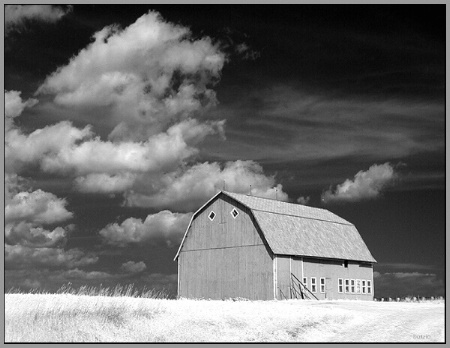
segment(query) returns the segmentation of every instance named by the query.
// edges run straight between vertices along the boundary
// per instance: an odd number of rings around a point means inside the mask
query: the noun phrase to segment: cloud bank
[[[208,119],[208,112],[217,102],[214,86],[219,81],[223,67],[228,58],[221,48],[221,44],[208,37],[194,38],[189,28],[164,21],[158,13],[149,12],[124,29],[114,25],[106,27],[94,34],[92,42],[46,78],[34,96],[48,101],[41,101],[38,113],[57,109],[60,122],[29,131],[20,126],[20,115],[36,105],[37,99],[22,100],[20,91],[5,91],[7,129],[5,133],[5,169],[7,177],[7,204],[5,210],[5,261],[7,270],[51,270],[42,277],[52,283],[65,280],[94,281],[96,277],[108,281],[134,275],[152,277],[151,281],[174,287],[174,275],[146,274],[147,265],[143,262],[126,261],[113,270],[85,270],[98,262],[100,253],[66,248],[68,240],[79,228],[67,222],[75,216],[68,208],[68,200],[40,189],[33,189],[23,177],[32,170],[73,182],[73,191],[83,194],[123,195],[123,206],[149,208],[161,211],[149,215],[143,220],[132,217],[108,224],[98,232],[104,242],[99,248],[145,244],[155,247],[173,247],[180,242],[194,210],[220,189],[266,197],[288,200],[288,196],[272,175],[266,175],[259,164],[252,161],[200,162],[201,147],[206,138],[213,136],[225,142],[225,119]],[[45,18],[49,22],[64,15],[56,7],[39,8],[43,16],[23,14],[22,18]],[[40,283],[37,278],[26,275],[28,285]],[[240,54],[253,54],[247,46],[240,46]],[[16,8],[24,13],[32,8]]]

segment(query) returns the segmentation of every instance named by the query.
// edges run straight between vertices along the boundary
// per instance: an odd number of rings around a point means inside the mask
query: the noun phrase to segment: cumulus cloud
[[[70,6],[64,9],[58,6],[48,5],[5,5],[5,33],[8,34],[11,30],[16,29],[16,30],[21,28],[27,20],[37,20],[51,23],[55,22],[59,20],[72,9]]]
[[[190,146],[196,144],[209,134],[220,132],[223,126],[222,122],[207,124],[202,124],[193,119],[189,119],[172,126],[165,132],[152,136],[146,142],[139,142],[127,141],[119,142],[103,141],[99,138],[84,141],[76,145],[72,143],[60,148],[55,154],[44,155],[41,161],[41,168],[47,172],[63,172],[74,171],[78,174],[100,173],[117,174],[125,172],[153,172],[173,169],[182,160],[192,156],[198,152],[197,148]],[[80,179],[77,184],[82,187],[84,183],[92,185],[95,181],[95,177],[87,180]],[[131,176],[122,177],[121,183],[130,182]]]
[[[31,192],[20,192],[14,195],[10,200],[8,204],[5,208],[5,223],[24,222],[29,222],[39,224],[49,224],[66,220],[72,217],[74,215],[66,209],[67,202],[51,193],[40,190],[38,190]]]
[[[7,224],[5,227],[5,243],[12,245],[16,245],[18,244],[29,247],[51,247],[64,246],[67,240],[68,233],[73,230],[74,225],[70,225],[65,228],[61,227],[57,227],[51,231],[40,227],[34,227],[33,223],[20,222],[17,224]]]
[[[78,249],[64,249],[70,233],[74,231],[75,225],[71,224],[64,227],[58,226],[48,229],[42,226],[51,225],[73,218],[73,213],[66,209],[67,201],[51,193],[40,190],[31,191],[28,182],[16,174],[6,174],[5,179],[5,238],[5,268],[18,270],[25,269],[54,268],[71,268],[89,265],[97,262],[98,257],[91,253],[86,253]]]
[[[397,175],[394,170],[394,167],[388,162],[381,165],[374,164],[366,171],[359,171],[355,176],[353,180],[347,179],[341,184],[337,185],[336,189],[332,190],[331,188],[322,194],[322,200],[324,203],[348,201],[349,202],[353,202],[368,199],[373,199],[378,197],[384,188],[393,182]]]
[[[18,172],[23,166],[28,165],[37,164],[49,157],[55,156],[61,152],[75,146],[80,141],[84,139],[91,138],[93,134],[89,125],[81,129],[74,127],[67,120],[59,123],[36,130],[29,134],[25,134],[19,129],[14,127],[5,133],[5,170],[8,172]]]
[[[85,176],[77,177],[75,180],[75,187],[79,192],[88,193],[111,193],[124,192],[132,187],[136,178],[136,175],[131,173],[121,173],[116,175],[112,175],[103,173],[93,173]]]
[[[61,67],[47,78],[36,93],[55,94],[55,103],[72,107],[109,107],[110,125],[115,128],[111,133],[111,139],[146,140],[149,135],[158,133],[163,128],[174,120],[185,118],[216,104],[215,92],[209,87],[219,79],[221,70],[226,60],[225,54],[220,51],[219,46],[207,37],[194,40],[188,28],[165,22],[157,12],[150,12],[123,30],[116,26],[108,26],[93,35],[94,41],[72,58],[66,66]]]
[[[277,198],[284,201],[288,201],[288,196],[283,190],[281,184],[275,185],[275,176],[266,176],[261,166],[253,161],[238,161],[228,162],[221,166],[218,162],[197,164],[188,168],[163,175],[156,181],[153,177],[154,184],[151,188],[145,180],[139,183],[139,191],[125,193],[126,205],[132,206],[175,209],[179,211],[191,211],[197,208],[225,186],[226,190],[238,193],[249,193],[251,187],[251,195],[269,198]]]
[[[192,215],[191,213],[184,214],[178,213],[173,213],[167,210],[163,210],[155,214],[148,215],[144,221],[136,218],[128,218],[120,224],[117,223],[109,224],[99,232],[106,242],[113,245],[122,246],[132,243],[151,243],[155,244],[163,242],[170,246],[180,242]]]
[[[308,205],[308,204],[310,200],[310,196],[306,196],[308,197],[300,196],[302,197],[298,197],[297,202],[298,203],[302,205]]]
[[[62,248],[33,248],[21,245],[13,245],[5,244],[5,268],[10,269],[37,268],[43,267],[56,268],[71,268],[90,265],[95,263],[98,261],[98,257],[92,254],[87,254],[81,250],[75,248],[73,249],[66,250]]]
[[[120,268],[123,272],[128,273],[138,273],[142,272],[147,268],[144,262],[141,261],[139,262],[128,261],[128,262],[122,264],[121,268]]]
[[[392,298],[410,296],[423,296],[427,297],[434,296],[445,296],[445,286],[443,278],[433,273],[407,272],[379,273],[380,272],[374,272],[375,297],[390,297]]]
[[[44,172],[76,175],[75,187],[82,192],[101,192],[105,193],[120,192],[130,188],[138,173],[160,172],[173,170],[184,160],[197,154],[199,149],[195,146],[208,135],[215,134],[223,135],[224,121],[218,121],[201,123],[194,119],[186,119],[170,127],[164,132],[151,136],[144,142],[125,141],[121,142],[103,141],[98,137],[94,137],[91,127],[87,126],[81,129],[74,127],[70,122],[64,121],[54,125],[39,129],[27,135],[22,133],[21,129],[13,128],[5,134],[5,152],[6,172],[11,173],[19,171],[27,165],[39,165]]]
[[[29,187],[29,181],[24,178],[14,173],[5,173],[4,183],[5,191],[5,205],[8,205],[13,197],[18,193],[23,191],[27,191]]]
[[[19,116],[23,111],[27,107],[31,107],[37,104],[39,100],[31,98],[25,101],[22,100],[20,91],[5,91],[5,117],[13,118]]]

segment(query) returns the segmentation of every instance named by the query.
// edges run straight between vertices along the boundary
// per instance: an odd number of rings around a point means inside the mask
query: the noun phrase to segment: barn
[[[373,300],[374,289],[373,276],[373,266],[376,262],[354,225],[327,210],[231,192],[220,191],[193,214],[175,258],[178,263],[178,296],[185,298],[223,299],[234,298],[244,298],[252,300],[295,299],[348,299]]]

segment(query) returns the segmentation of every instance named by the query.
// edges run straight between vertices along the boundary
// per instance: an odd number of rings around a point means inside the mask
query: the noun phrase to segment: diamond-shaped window
[[[215,211],[211,211],[209,215],[208,214],[208,218],[212,221],[215,219],[213,218],[217,215],[213,212]]]
[[[232,214],[233,218],[236,218],[239,214],[239,213],[234,207],[232,211],[231,212],[231,216]]]

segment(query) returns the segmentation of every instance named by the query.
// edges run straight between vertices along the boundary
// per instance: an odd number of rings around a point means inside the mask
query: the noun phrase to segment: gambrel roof
[[[275,255],[295,255],[299,256],[371,262],[376,262],[354,225],[327,210],[258,197],[221,191],[211,199],[194,214],[188,227],[175,259],[178,257],[190,226],[196,215],[207,205],[222,193],[250,209],[269,247]]]

